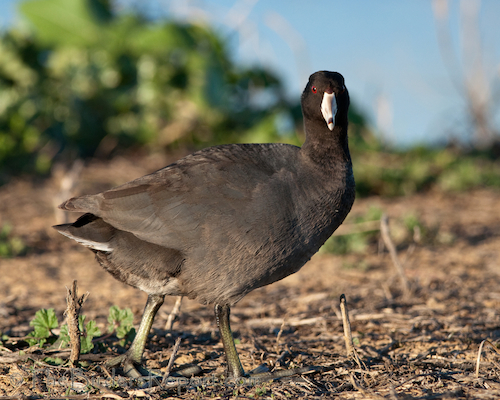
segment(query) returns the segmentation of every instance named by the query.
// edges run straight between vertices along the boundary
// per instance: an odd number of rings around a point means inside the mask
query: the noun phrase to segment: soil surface
[[[342,234],[353,230],[378,229],[378,222],[356,224],[357,219],[375,207],[389,215],[391,234],[410,289],[406,292],[392,259],[377,232],[361,252],[342,255],[319,253],[299,272],[279,282],[253,292],[232,308],[231,323],[243,366],[247,372],[264,364],[270,371],[311,366],[310,373],[268,382],[224,380],[225,360],[212,308],[184,298],[181,311],[172,331],[164,328],[176,298],[167,298],[156,317],[144,356],[146,367],[160,373],[165,373],[176,338],[181,338],[171,376],[163,386],[154,386],[152,381],[133,381],[103,367],[103,361],[125,350],[114,337],[99,338],[105,345],[95,346],[95,354],[82,355],[83,364],[78,368],[56,365],[47,360],[49,350],[29,347],[23,339],[32,329],[29,324],[38,309],[54,308],[61,322],[66,308],[66,289],[77,279],[80,293],[91,292],[81,311],[90,320],[95,320],[102,333],[106,333],[109,306],[132,309],[137,327],[146,299],[146,294],[120,283],[100,268],[90,251],[54,231],[51,226],[77,216],[65,216],[55,206],[70,196],[101,191],[158,169],[173,160],[158,155],[147,158],[117,158],[110,162],[89,162],[78,175],[59,169],[51,179],[41,182],[17,179],[0,188],[0,228],[8,222],[13,228],[11,234],[21,240],[27,249],[22,256],[0,259],[0,372],[0,398],[164,398],[314,398],[318,397],[411,399],[464,398],[496,399],[500,397],[500,236],[500,192],[488,189],[464,193],[428,193],[402,198],[370,198],[357,200],[349,218],[337,234]],[[339,298],[342,293],[346,296],[354,344],[360,363],[346,353]],[[179,378],[176,371],[193,364],[201,368],[201,373],[191,378]],[[418,221],[420,229],[409,235],[404,223],[410,216]],[[70,353],[56,353],[65,360]]]

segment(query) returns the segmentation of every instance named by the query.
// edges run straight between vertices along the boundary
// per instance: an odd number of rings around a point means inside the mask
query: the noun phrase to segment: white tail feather
[[[96,250],[108,252],[114,251],[112,247],[110,247],[109,242],[97,242],[89,240],[74,236],[67,232],[63,231],[58,231],[62,234],[67,237],[76,241],[86,247]]]

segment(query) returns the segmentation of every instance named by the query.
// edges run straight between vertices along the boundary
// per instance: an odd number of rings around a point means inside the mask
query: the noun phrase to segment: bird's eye
[[[312,86],[312,89],[311,89],[313,93],[317,93],[317,88],[314,86]]]

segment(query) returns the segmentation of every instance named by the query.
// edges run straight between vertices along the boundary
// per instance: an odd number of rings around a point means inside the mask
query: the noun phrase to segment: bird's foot
[[[111,368],[115,368],[121,366],[123,373],[127,376],[131,378],[140,378],[146,376],[151,376],[152,372],[142,367],[140,361],[138,361],[128,352],[111,359],[106,362],[106,366]]]
[[[316,371],[318,369],[315,367],[308,367],[294,368],[285,370],[281,370],[270,372],[266,365],[261,365],[248,373],[244,373],[243,376],[233,376],[229,375],[228,378],[235,381],[241,380],[245,381],[247,380],[253,383],[258,383],[290,377],[295,375],[299,375]]]
[[[126,376],[137,379],[140,378],[153,377],[155,378],[162,377],[160,373],[148,369],[143,366],[128,353],[124,353],[107,361],[105,366],[112,368],[121,367]],[[189,378],[199,374],[203,371],[198,365],[188,365],[181,369],[176,371],[176,376],[181,376]]]
[[[266,381],[275,380],[283,378],[290,377],[296,375],[300,375],[316,371],[316,368],[312,367],[302,367],[300,368],[295,368],[284,370],[280,370],[272,372],[260,372],[251,374],[250,377],[255,380],[260,381]]]

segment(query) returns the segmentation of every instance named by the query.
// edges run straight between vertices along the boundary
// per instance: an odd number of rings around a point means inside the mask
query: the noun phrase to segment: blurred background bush
[[[291,137],[300,114],[296,104],[289,104],[283,99],[279,79],[267,70],[237,68],[231,61],[223,41],[210,28],[167,21],[149,22],[139,15],[113,15],[108,1],[94,0],[43,0],[22,2],[20,10],[33,28],[32,32],[13,29],[3,33],[0,40],[1,59],[0,64],[0,164],[4,174],[32,173],[47,174],[54,160],[94,157],[108,157],[123,150],[141,147],[155,152],[172,146],[187,145],[195,147],[237,140],[277,140],[280,136],[289,141],[297,140]]]
[[[20,4],[20,12],[31,29],[10,28],[0,33],[0,185],[19,175],[48,176],[54,163],[69,163],[76,159],[105,158],[136,151],[161,152],[176,149],[193,150],[215,144],[234,142],[285,142],[299,145],[304,140],[299,99],[287,100],[280,76],[269,69],[236,66],[229,54],[227,41],[208,26],[183,23],[165,19],[151,21],[139,12],[115,13],[109,0],[29,0]],[[350,142],[355,164],[355,173],[359,195],[406,195],[438,187],[445,191],[464,190],[480,186],[500,186],[500,169],[496,141],[486,147],[465,149],[451,144],[441,148],[417,148],[406,151],[394,151],[374,135],[365,117],[353,101],[350,112]]]

